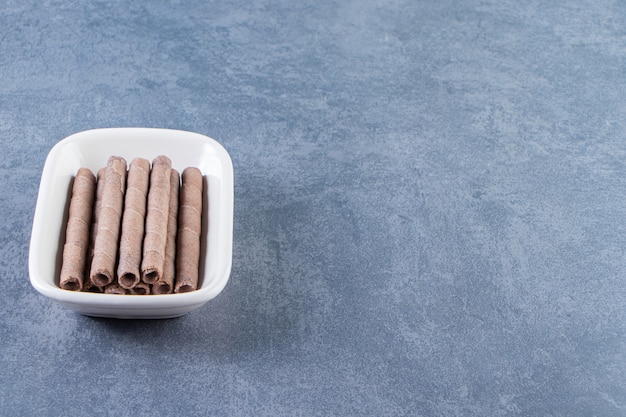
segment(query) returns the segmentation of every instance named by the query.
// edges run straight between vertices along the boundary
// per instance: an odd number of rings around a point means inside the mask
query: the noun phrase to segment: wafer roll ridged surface
[[[112,283],[115,278],[115,270],[118,248],[118,244],[124,199],[126,176],[126,162],[122,157],[113,156],[108,159],[105,174],[103,192],[94,247],[94,255],[91,267],[90,276],[93,283],[100,287],[104,287]]]
[[[127,177],[124,208],[122,220],[119,248],[119,259],[117,273],[119,285],[127,289],[132,288],[140,282],[141,276],[140,271],[144,233],[144,225],[146,210],[146,205],[150,173],[150,163],[147,159],[135,158],[130,163]]]
[[[96,188],[92,214],[92,222],[90,236],[90,246],[88,258],[88,269],[83,285],[83,291],[101,292],[102,288],[97,286],[92,282],[90,274],[91,266],[93,258],[95,243],[95,239],[97,232],[97,227],[104,186],[104,180],[106,169],[105,167],[98,169],[96,177]]]
[[[163,275],[158,281],[153,284],[152,291],[153,294],[168,294],[173,292],[174,288],[176,247],[176,240],[178,225],[178,215],[179,197],[180,177],[179,172],[172,168],[170,176],[170,194],[166,243],[164,264],[163,271]]]
[[[203,178],[199,168],[189,167],[182,172],[182,183],[180,191],[179,224],[177,241],[176,274],[175,292],[178,293],[197,290],[199,269],[201,224],[202,214],[203,188]]]
[[[143,245],[143,257],[141,267],[142,281],[151,285],[163,276],[163,271],[167,233],[169,205],[171,160],[165,156],[157,156],[153,161],[151,170],[147,209],[145,225],[145,235]]]
[[[67,290],[80,291],[83,287],[90,242],[90,230],[96,184],[96,179],[92,171],[86,168],[80,168],[75,176],[73,184],[66,230],[66,239],[63,251],[62,264],[60,276],[60,287]]]

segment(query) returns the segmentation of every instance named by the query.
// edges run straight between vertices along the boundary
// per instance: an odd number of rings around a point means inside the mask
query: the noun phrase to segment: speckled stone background
[[[0,416],[186,416],[626,416],[626,3],[614,1],[372,1],[9,1],[0,6],[0,280]],[[71,312],[38,294],[27,280],[29,240],[41,170],[49,148],[66,136],[86,129],[123,126],[162,127],[195,131],[218,139],[231,154],[236,174],[233,270],[229,284],[215,300],[177,320],[125,321],[89,318]]]

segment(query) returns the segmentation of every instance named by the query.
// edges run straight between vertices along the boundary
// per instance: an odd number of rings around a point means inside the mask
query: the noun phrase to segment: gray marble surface
[[[626,3],[610,1],[386,1],[11,1],[0,6],[0,278],[0,416],[144,416],[167,415],[264,416],[626,416]],[[123,126],[162,127],[195,131],[215,138],[231,153],[235,171],[234,267],[226,290],[205,306],[178,319],[149,321],[95,319],[73,313],[38,294],[29,284],[27,263],[31,227],[43,161],[53,145],[66,136],[86,129]]]

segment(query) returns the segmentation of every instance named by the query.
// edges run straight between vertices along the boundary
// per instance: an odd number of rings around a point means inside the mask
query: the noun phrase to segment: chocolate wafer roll
[[[111,156],[107,163],[105,174],[104,185],[94,249],[94,255],[91,267],[90,276],[93,283],[100,287],[104,287],[114,282],[118,244],[122,214],[126,177],[126,161],[118,156]]]
[[[152,289],[152,294],[168,294],[173,292],[175,275],[176,238],[178,226],[178,212],[179,198],[180,176],[177,170],[172,169],[170,176],[170,196],[168,222],[163,275],[158,281],[153,284]]]
[[[141,278],[140,270],[144,232],[144,223],[146,211],[146,205],[150,173],[150,163],[147,159],[135,158],[130,162],[128,173],[119,247],[119,259],[117,273],[119,285],[127,289],[132,288],[139,283]]]
[[[69,214],[66,229],[66,240],[64,245],[60,278],[60,287],[67,290],[78,291],[82,290],[87,261],[89,246],[90,229],[96,182],[94,174],[88,168],[80,168],[74,179],[69,209]]]
[[[175,292],[179,293],[197,290],[199,272],[200,242],[203,189],[203,176],[199,169],[194,167],[187,167],[182,174],[182,183],[180,193],[179,224],[177,243],[176,270],[176,279]]]
[[[106,168],[103,167],[98,170],[96,177],[96,186],[95,199],[93,205],[91,230],[90,235],[90,246],[88,260],[88,271],[90,271],[93,257],[95,242],[95,237],[97,233],[97,228],[104,185],[104,180]],[[102,292],[103,289],[95,285],[92,281],[89,272],[85,276],[83,284],[83,291],[96,292]]]
[[[150,178],[150,184],[148,196],[148,204],[145,223],[145,235],[143,243],[143,257],[141,267],[142,281],[148,284],[152,284],[160,279],[163,275],[168,220],[170,184],[171,160],[165,156],[158,156],[153,160]]]
[[[143,282],[138,282],[134,287],[129,290],[130,294],[135,295],[148,295],[152,292],[151,291],[150,285]]]
[[[112,282],[104,287],[104,293],[107,294],[115,294],[124,295],[129,293],[129,290],[126,289],[122,287],[116,282]]]

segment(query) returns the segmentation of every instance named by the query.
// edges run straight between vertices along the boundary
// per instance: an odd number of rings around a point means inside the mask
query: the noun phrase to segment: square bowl
[[[44,164],[33,222],[29,254],[29,268],[30,282],[39,293],[79,313],[91,316],[118,318],[168,318],[180,316],[200,307],[220,293],[228,281],[232,263],[233,209],[234,191],[232,162],[227,152],[217,141],[201,134],[177,130],[145,128],[108,128],[90,130],[74,134],[58,142],[51,150]],[[190,165],[199,168],[204,177],[204,189],[198,290],[186,293],[157,295],[118,295],[64,290],[59,287],[59,279],[72,180],[79,168],[84,167],[91,169],[95,174],[99,168],[106,166],[107,160],[112,155],[120,156],[129,161],[138,156],[152,161],[157,155],[166,155],[171,159],[173,168],[180,172]]]

